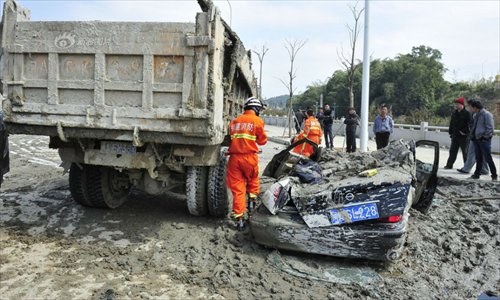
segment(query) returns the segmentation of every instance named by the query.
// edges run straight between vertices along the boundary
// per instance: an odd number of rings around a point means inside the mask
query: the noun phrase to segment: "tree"
[[[306,41],[296,40],[292,41],[286,40],[285,47],[289,55],[290,63],[290,69],[288,73],[289,77],[287,82],[281,79],[281,81],[289,91],[289,96],[288,115],[289,121],[288,119],[289,127],[288,125],[289,134],[290,139],[292,135],[292,130],[294,115],[292,107],[292,100],[295,90],[293,87],[293,81],[296,77],[296,70],[294,66],[295,60],[298,53],[303,47],[306,43]]]
[[[356,4],[349,7],[353,16],[354,22],[353,26],[346,24],[347,29],[349,34],[349,52],[347,57],[342,48],[340,52],[337,50],[337,55],[341,64],[343,65],[347,73],[347,82],[349,101],[349,106],[354,108],[354,86],[355,74],[356,70],[359,65],[355,63],[355,57],[356,45],[357,41],[360,31],[360,19],[362,12],[363,14],[364,8],[358,11],[357,7],[358,1]]]
[[[411,53],[397,56],[392,65],[393,69],[390,75],[391,81],[387,80],[386,82],[394,82],[394,100],[398,105],[397,109],[403,114],[407,114],[419,108],[429,108],[437,104],[437,100],[443,96],[447,86],[443,77],[445,70],[444,66],[440,61],[442,55],[440,51],[426,46],[421,46],[417,47],[413,47]],[[395,72],[398,74],[396,78]]]
[[[269,49],[264,45],[262,46],[262,50],[261,52],[253,51],[258,57],[260,64],[259,87],[258,85],[258,96],[262,101],[262,70],[263,60],[265,55],[268,51]]]

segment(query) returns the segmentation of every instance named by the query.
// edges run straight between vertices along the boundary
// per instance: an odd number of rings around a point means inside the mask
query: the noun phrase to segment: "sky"
[[[392,1],[370,0],[369,11],[369,53],[373,59],[393,58],[399,54],[410,53],[413,46],[425,45],[442,51],[442,61],[447,69],[445,79],[452,82],[490,78],[500,73],[500,0],[482,1],[442,1],[406,0]],[[349,48],[349,38],[346,25],[354,22],[349,6],[355,5],[356,1],[244,0],[213,1],[219,7],[222,16],[238,34],[247,49],[260,51],[263,46],[269,49],[263,60],[262,93],[264,99],[289,93],[282,80],[287,81],[290,62],[284,41],[305,40],[305,45],[298,53],[295,63],[296,76],[294,83],[296,94],[305,91],[308,85],[325,81],[337,70],[342,68],[337,55],[338,51]],[[52,1],[32,0],[19,2],[22,6],[31,10],[31,19],[37,21],[99,20],[104,21],[137,21],[194,22],[196,13],[201,11],[196,0],[118,1],[74,1]],[[364,39],[362,31],[358,41],[356,58],[362,61]],[[255,74],[259,74],[259,60],[256,55],[252,57]],[[361,10],[364,6],[364,0],[356,4]],[[361,19],[364,27],[364,15]]]

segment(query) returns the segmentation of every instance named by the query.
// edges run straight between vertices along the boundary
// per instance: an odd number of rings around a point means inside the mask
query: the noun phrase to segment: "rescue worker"
[[[238,230],[245,230],[245,222],[244,217],[247,210],[246,195],[248,193],[249,205],[250,208],[255,207],[255,203],[260,190],[259,182],[258,145],[263,145],[267,143],[267,136],[264,131],[264,122],[259,116],[261,110],[263,110],[263,106],[260,100],[252,97],[245,101],[243,114],[230,122],[230,132],[231,142],[228,151],[229,159],[227,173],[227,185],[231,190],[233,197],[233,208],[231,218],[236,222]]]
[[[304,128],[302,132],[295,138],[294,142],[298,141],[302,139],[307,138],[313,142],[318,146],[321,142],[321,138],[323,134],[320,123],[314,116],[313,110],[309,109],[306,113],[308,117],[304,123]],[[293,150],[293,152],[309,157],[314,153],[314,147],[307,143],[303,143],[296,146]]]

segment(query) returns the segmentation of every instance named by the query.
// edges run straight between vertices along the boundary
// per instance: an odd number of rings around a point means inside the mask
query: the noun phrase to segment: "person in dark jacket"
[[[465,98],[458,98],[454,101],[455,103],[455,110],[452,115],[449,127],[449,134],[451,139],[451,143],[449,151],[449,157],[444,169],[452,169],[457,157],[459,147],[462,153],[464,164],[467,159],[467,149],[470,124],[472,120],[472,114],[464,108]]]
[[[456,170],[458,171],[458,172],[467,174],[471,171],[476,163],[476,158],[475,149],[472,139],[469,143],[467,151],[467,159],[462,168]],[[489,169],[488,164],[484,163],[481,171],[481,175],[488,175],[489,173]],[[466,107],[471,113],[472,109],[471,104],[475,102],[477,100],[473,99],[469,99],[471,100],[467,100],[467,102],[469,106],[468,108]],[[472,113],[472,119],[474,121],[474,113]],[[473,121],[471,122],[470,128],[473,124]],[[483,155],[483,159],[484,161],[484,157]]]
[[[302,127],[305,117],[304,113],[302,110],[298,109],[295,113],[295,128],[297,132],[297,134],[301,132]]]
[[[498,177],[497,171],[491,153],[491,143],[494,132],[494,123],[492,114],[485,109],[480,101],[476,100],[470,104],[474,117],[473,123],[470,135],[476,152],[476,168],[474,174],[470,177],[473,179],[479,179],[480,177],[482,168],[484,163],[487,163],[490,169],[492,181],[497,181]]]
[[[324,116],[324,112],[323,108],[320,108],[318,113],[316,114],[316,118],[319,122],[321,126],[322,131],[324,131],[324,126],[323,122]]]
[[[346,117],[345,116],[344,124],[346,124],[346,147],[347,147],[346,151],[349,152],[355,152],[356,150],[356,133],[357,127],[359,124],[359,119],[354,107],[350,107],[348,110],[348,113]]]
[[[323,124],[325,140],[326,148],[330,148],[333,149],[333,133],[332,129],[334,114],[333,110],[330,108],[329,104],[325,104],[324,106],[324,110],[323,114],[324,116],[323,120]]]

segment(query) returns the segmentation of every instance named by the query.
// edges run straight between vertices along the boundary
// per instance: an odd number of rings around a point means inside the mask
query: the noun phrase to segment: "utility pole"
[[[229,0],[226,0],[229,6],[230,10],[230,20],[229,24],[231,28],[232,26],[232,6]]]
[[[262,78],[263,60],[265,55],[269,49],[264,45],[262,47],[262,52],[253,51],[258,57],[260,64],[259,87],[258,85],[258,97],[262,102]]]
[[[361,115],[361,127],[360,148],[361,152],[367,152],[368,136],[369,136],[368,129],[369,100],[369,88],[370,68],[369,45],[369,0],[365,0],[365,8],[364,12],[365,16],[364,29],[364,47],[363,62],[362,85],[362,92]]]

